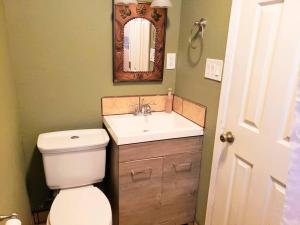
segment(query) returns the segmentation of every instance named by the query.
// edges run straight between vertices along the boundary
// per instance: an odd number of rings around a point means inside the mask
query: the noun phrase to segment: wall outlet
[[[223,60],[213,59],[207,58],[206,63],[205,74],[205,78],[211,79],[213,80],[220,81],[222,80],[223,66]]]
[[[167,65],[166,69],[167,69],[171,70],[176,68],[176,53],[168,53],[167,56]]]

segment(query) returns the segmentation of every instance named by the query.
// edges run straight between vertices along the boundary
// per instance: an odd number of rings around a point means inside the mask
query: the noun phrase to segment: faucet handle
[[[145,115],[151,115],[152,113],[151,107],[150,104],[144,104],[142,107],[142,114]]]
[[[140,107],[139,104],[132,104],[129,106],[134,108],[133,113],[135,114],[133,115],[138,115],[140,111]]]

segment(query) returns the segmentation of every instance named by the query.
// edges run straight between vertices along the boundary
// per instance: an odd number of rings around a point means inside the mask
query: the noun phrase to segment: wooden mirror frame
[[[114,23],[113,61],[113,82],[138,81],[163,81],[164,61],[165,38],[166,28],[167,9],[163,8],[151,8],[149,3],[140,3],[136,5],[133,4],[129,5],[114,5]],[[146,19],[151,22],[154,26],[156,30],[155,53],[154,66],[153,71],[141,72],[136,72],[124,71],[124,28],[127,23],[136,18],[142,18]]]

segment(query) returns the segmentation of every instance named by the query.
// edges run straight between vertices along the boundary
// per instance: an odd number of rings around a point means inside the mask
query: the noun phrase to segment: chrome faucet
[[[141,115],[145,116],[153,114],[152,113],[151,107],[150,104],[146,103],[148,104],[143,104],[143,100],[144,101],[142,98],[141,103],[141,104],[132,105],[134,106],[134,115],[138,116]],[[151,104],[151,105],[155,105],[156,104]]]
[[[140,113],[140,108],[139,104],[134,104],[136,105],[130,105],[135,108],[134,109],[133,114],[136,116],[140,115],[141,111]]]

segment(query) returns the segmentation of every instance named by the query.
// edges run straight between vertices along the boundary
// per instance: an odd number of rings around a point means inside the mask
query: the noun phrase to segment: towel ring
[[[194,22],[194,25],[191,31],[191,34],[189,40],[189,45],[192,49],[196,49],[197,47],[198,46],[194,46],[193,43],[194,41],[198,36],[200,33],[202,40],[204,36],[205,27],[206,29],[207,20],[203,18],[202,18],[198,21]]]

